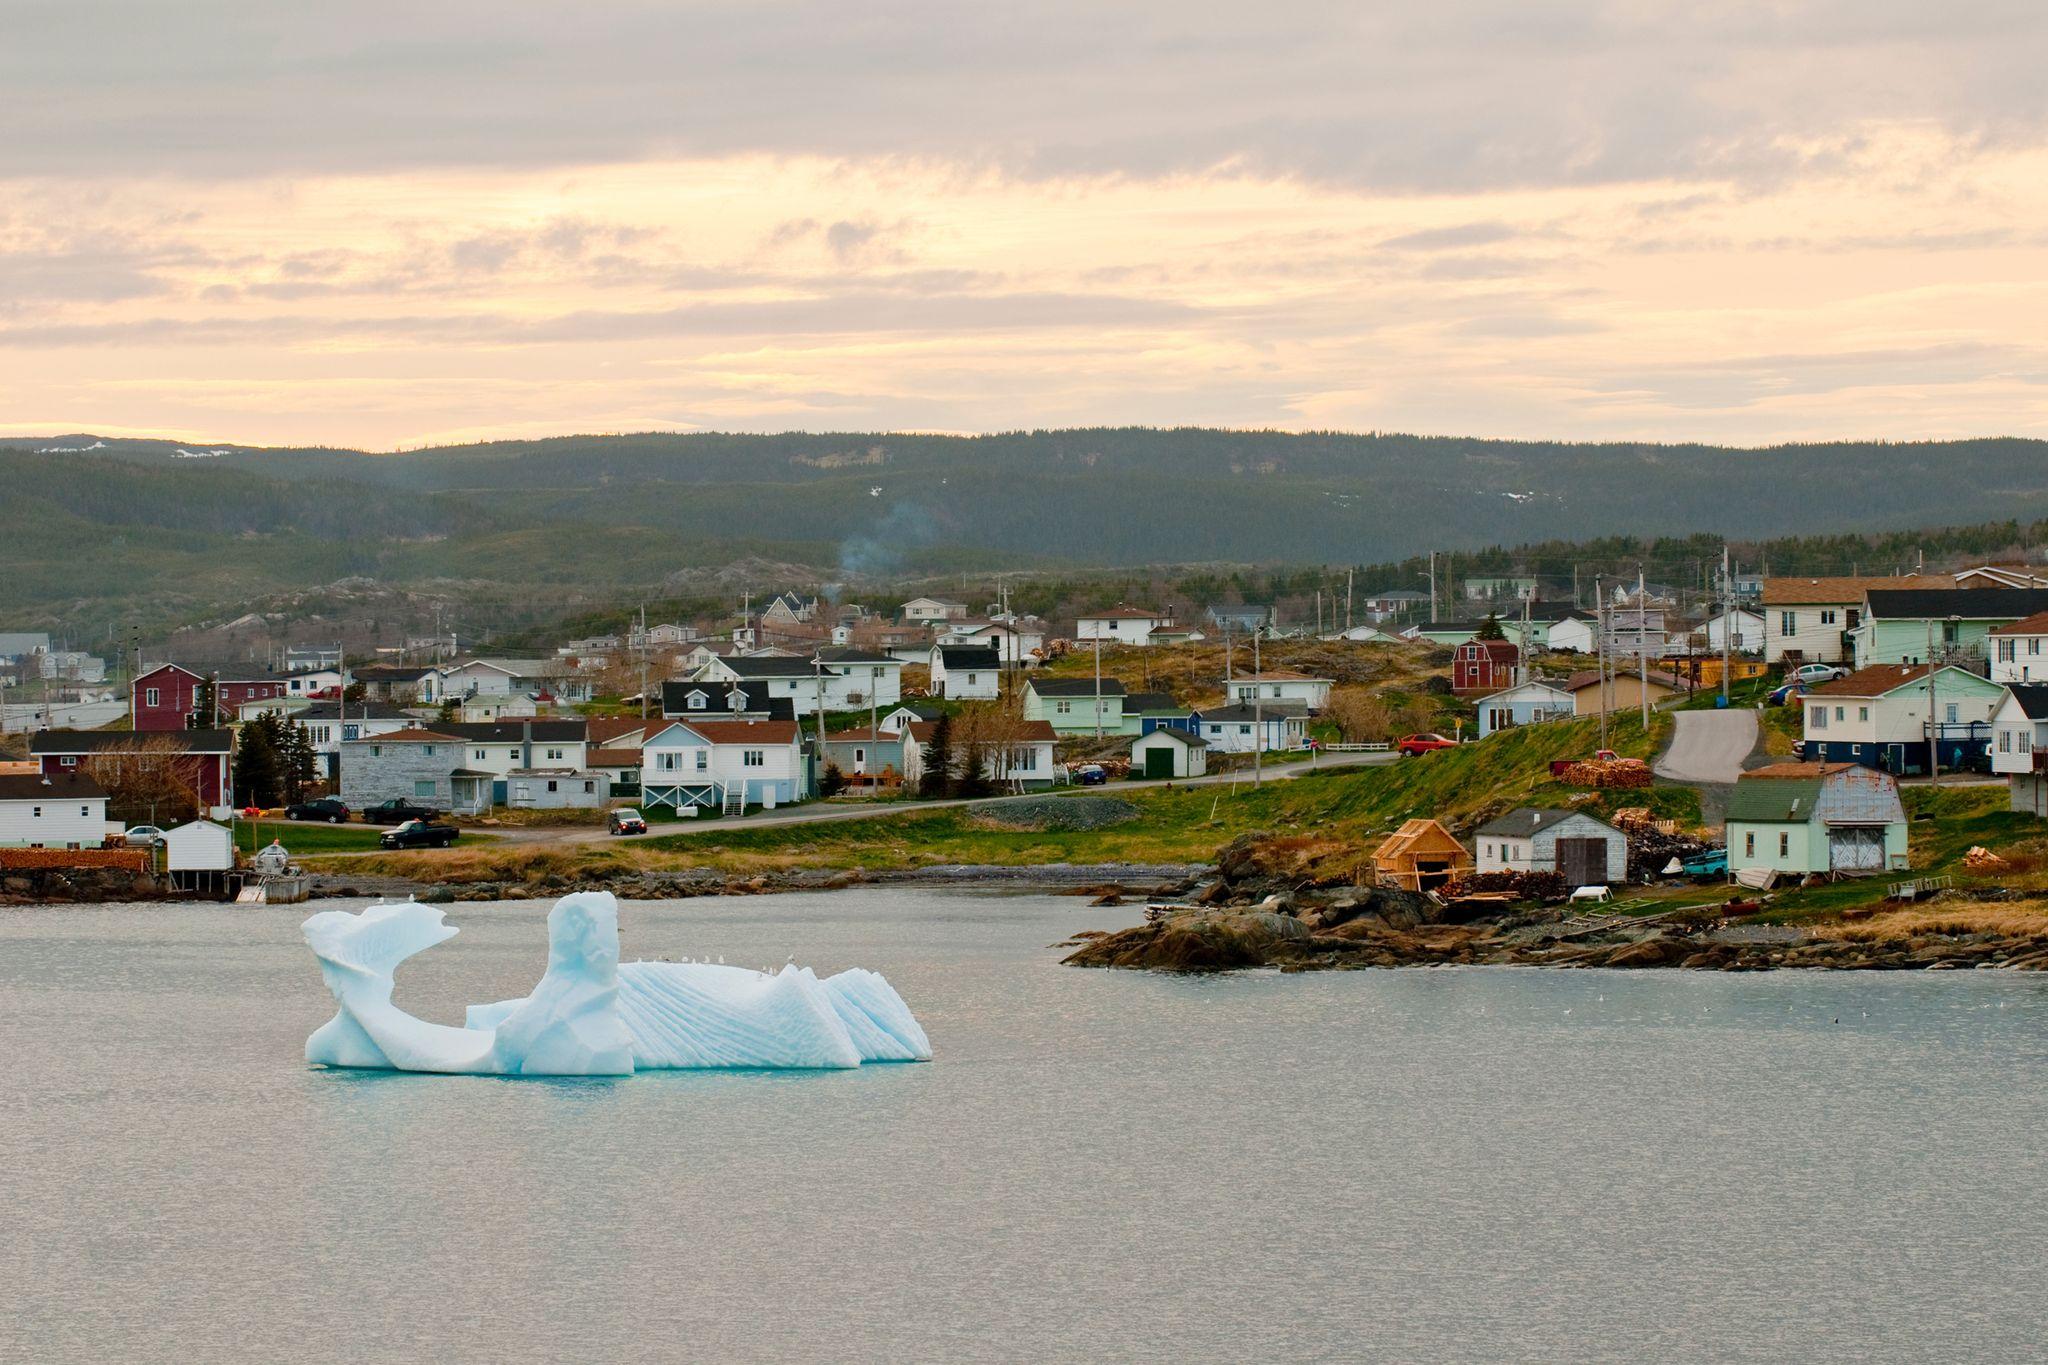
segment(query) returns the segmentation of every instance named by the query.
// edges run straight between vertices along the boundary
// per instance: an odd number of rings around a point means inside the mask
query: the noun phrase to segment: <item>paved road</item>
[[[1758,721],[1754,710],[1731,708],[1724,710],[1682,710],[1673,713],[1675,725],[1671,744],[1653,766],[1658,777],[1691,784],[1734,784],[1758,741]]]

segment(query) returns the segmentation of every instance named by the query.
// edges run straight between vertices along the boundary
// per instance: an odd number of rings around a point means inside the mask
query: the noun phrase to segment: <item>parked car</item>
[[[642,813],[636,809],[618,809],[611,812],[608,818],[608,832],[613,835],[642,834],[647,832],[648,826]]]
[[[1848,676],[1847,670],[1837,666],[1821,663],[1814,663],[1801,666],[1788,675],[1788,680],[1810,687],[1837,680]]]
[[[290,805],[285,808],[285,819],[292,821],[317,821],[329,823],[343,823],[349,819],[350,811],[344,803],[334,797],[324,797]]]
[[[431,823],[414,818],[382,834],[379,846],[388,849],[423,848],[445,848],[451,846],[460,835],[456,827]]]
[[[1417,756],[1435,750],[1457,747],[1457,741],[1432,733],[1418,733],[1402,737],[1396,747],[1401,756]]]
[[[1106,784],[1108,780],[1107,770],[1098,764],[1087,764],[1080,767],[1077,772],[1077,784],[1085,786],[1097,786]]]
[[[162,843],[165,838],[165,833],[161,828],[151,825],[140,825],[128,828],[124,836],[125,842],[131,845],[154,845]]]
[[[1768,697],[1768,706],[1781,707],[1790,704],[1792,700],[1804,693],[1805,687],[1800,683],[1795,682],[1785,684],[1773,690]]]
[[[406,798],[395,798],[363,808],[362,815],[366,822],[377,824],[399,824],[409,821],[430,821],[441,813],[431,808],[418,805]]]
[[[1725,876],[1728,870],[1728,853],[1726,847],[1707,850],[1682,861],[1681,868],[1685,874],[1693,876]]]

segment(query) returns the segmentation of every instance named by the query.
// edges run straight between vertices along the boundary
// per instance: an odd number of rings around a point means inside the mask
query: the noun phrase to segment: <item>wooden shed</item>
[[[1417,891],[1432,890],[1472,870],[1472,856],[1444,826],[1432,819],[1410,819],[1380,845],[1375,854],[1376,881],[1380,886]]]

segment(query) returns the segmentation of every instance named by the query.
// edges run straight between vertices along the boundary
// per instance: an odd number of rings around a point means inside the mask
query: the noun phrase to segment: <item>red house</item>
[[[146,671],[131,682],[131,723],[137,731],[159,732],[185,729],[190,724],[204,678],[201,673],[179,665],[166,663]],[[271,678],[221,676],[216,687],[218,716],[211,714],[199,718],[200,724],[231,723],[237,718],[237,707],[248,701],[284,697],[290,692],[287,680]]]
[[[175,755],[168,760],[183,784],[193,792],[202,814],[230,804],[233,731],[222,728],[172,731],[86,731],[42,730],[31,736],[30,755],[44,775],[74,774],[90,770],[97,763],[120,762],[124,755],[159,762],[167,748]]]
[[[1451,681],[1453,692],[1459,695],[1484,694],[1514,686],[1520,650],[1513,642],[1502,640],[1482,640],[1474,639],[1457,646],[1453,656]]]

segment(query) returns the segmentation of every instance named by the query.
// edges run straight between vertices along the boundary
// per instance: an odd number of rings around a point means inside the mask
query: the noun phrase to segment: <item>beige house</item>
[[[1635,670],[1622,670],[1611,675],[1605,703],[1610,713],[1640,708],[1646,686],[1649,703],[1654,706],[1680,692],[1680,679],[1651,669],[1646,685],[1641,674]],[[1572,696],[1575,715],[1584,716],[1601,714],[1603,695],[1598,670],[1589,670],[1574,675],[1563,685],[1563,690]]]

